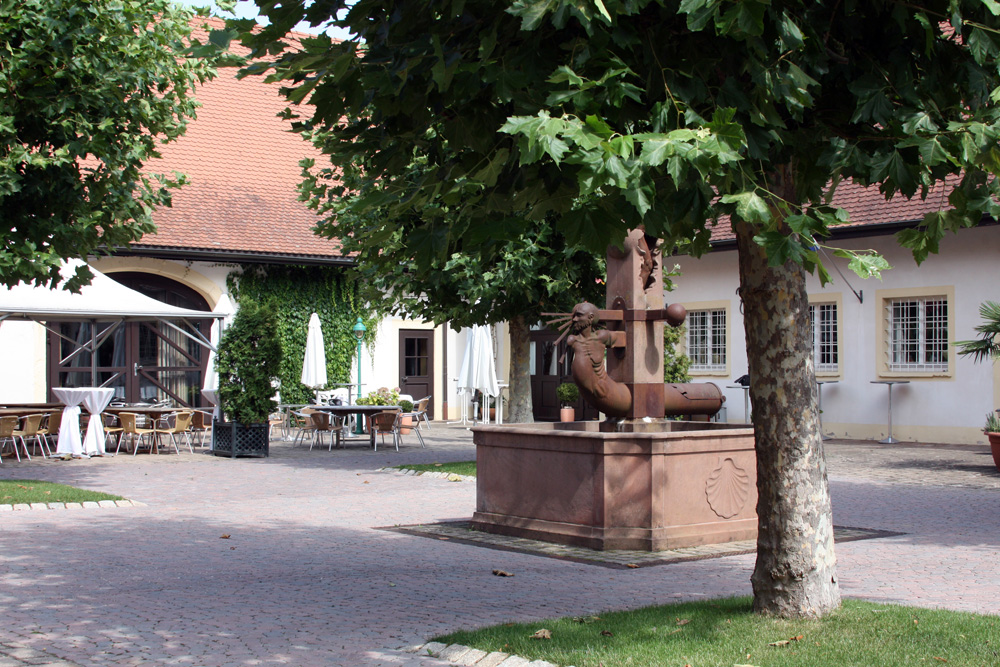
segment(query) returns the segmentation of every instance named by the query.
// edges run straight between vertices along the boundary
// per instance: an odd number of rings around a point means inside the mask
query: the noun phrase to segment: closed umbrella
[[[477,390],[486,396],[496,397],[500,390],[496,375],[490,330],[487,326],[474,325],[470,333],[462,364],[458,385],[458,391],[470,395]]]
[[[327,375],[325,349],[320,319],[317,313],[313,313],[310,318],[307,335],[306,348],[301,377],[302,384],[314,389],[322,389],[327,383]]]
[[[203,383],[202,392],[203,397],[215,406],[215,417],[221,420],[221,414],[218,405],[218,394],[219,378],[216,366],[216,351],[210,348],[205,376]],[[225,328],[231,323],[234,311],[232,303],[227,294],[223,294],[213,310],[214,313],[225,315],[224,320],[214,319],[210,329],[210,341],[213,348],[217,348]]]

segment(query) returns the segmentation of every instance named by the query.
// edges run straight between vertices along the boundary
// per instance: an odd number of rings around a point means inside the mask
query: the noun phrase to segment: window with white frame
[[[689,311],[687,318],[686,353],[691,361],[690,370],[694,372],[723,372],[727,371],[726,311],[722,309]]]
[[[837,303],[817,303],[809,305],[809,310],[811,329],[814,370],[819,373],[835,373],[839,371],[839,339]]]
[[[940,372],[948,370],[948,299],[942,296],[886,299],[886,336],[888,359],[888,370],[896,372]]]

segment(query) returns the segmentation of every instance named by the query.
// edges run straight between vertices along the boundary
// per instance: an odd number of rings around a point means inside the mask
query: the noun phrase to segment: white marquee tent
[[[210,350],[215,349],[211,341],[192,327],[180,327],[175,322],[209,318],[222,319],[223,314],[174,307],[130,289],[92,268],[94,278],[90,285],[84,286],[79,293],[73,293],[58,287],[53,289],[20,283],[12,288],[0,288],[0,325],[5,321],[36,321],[76,346],[67,358],[93,351],[123,323],[133,321],[154,321],[162,323]],[[92,339],[82,344],[62,336],[56,327],[48,326],[50,322],[101,322],[112,324],[99,332],[96,326],[91,326]],[[61,271],[64,277],[72,275],[81,262],[74,260],[66,263]],[[92,382],[96,377],[96,369],[92,360],[91,372]]]

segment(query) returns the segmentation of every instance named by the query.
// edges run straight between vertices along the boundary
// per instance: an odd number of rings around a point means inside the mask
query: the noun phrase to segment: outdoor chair
[[[316,411],[309,414],[314,431],[314,438],[310,446],[310,451],[317,440],[322,445],[322,433],[330,433],[330,444],[327,451],[332,451],[334,444],[340,446],[340,441],[342,422],[340,418],[335,417],[328,413],[320,411]]]
[[[185,436],[190,453],[194,454],[190,436],[189,427],[192,420],[193,411],[188,410],[168,414],[163,417],[154,429],[154,437],[158,439],[161,434],[169,435],[172,443],[175,449],[175,453],[179,454],[179,450],[177,446],[176,436],[181,434]]]
[[[40,430],[44,414],[34,414],[24,417],[24,426],[20,429],[15,428],[12,434],[14,437],[20,439],[22,448],[27,458],[31,458],[27,448],[27,439],[35,440],[36,446],[42,437]],[[15,444],[15,453],[19,461],[21,460]],[[42,452],[45,451],[43,446]]]
[[[386,411],[377,413],[372,418],[371,423],[373,431],[374,448],[377,452],[377,438],[380,433],[382,435],[383,445],[385,444],[385,433],[391,433],[396,451],[399,451],[399,444],[402,440],[401,425],[402,412]],[[411,431],[416,433],[422,447],[426,447],[419,429],[415,427]]]
[[[41,443],[42,452],[43,456],[52,457],[52,448],[51,443],[57,443],[62,417],[63,409],[59,408],[48,413],[43,420],[42,426],[38,432],[41,438],[36,440],[36,449]]]
[[[197,436],[198,440],[198,447],[204,446],[204,436],[210,432],[212,427],[212,415],[200,410],[196,410],[192,412],[192,418],[189,427],[190,434]]]
[[[314,440],[316,435],[315,425],[311,419],[311,415],[317,412],[314,408],[306,407],[299,411],[292,412],[296,421],[295,426],[300,430],[293,440],[293,444],[303,441],[308,433]]]
[[[428,414],[428,405],[432,395],[429,395],[416,401],[412,412],[416,425],[418,432],[421,421],[427,424],[428,429],[430,425]]]
[[[17,427],[19,422],[19,418],[15,416],[5,416],[0,418],[0,463],[2,463],[2,454],[3,450],[7,445],[8,440],[16,455],[17,453],[17,442],[13,434]]]
[[[136,424],[138,416],[134,413],[129,413],[123,412],[118,414],[123,429],[115,452],[117,456],[123,442],[127,437],[132,447],[134,457],[137,453],[139,448],[148,437],[148,447],[151,453],[158,453],[158,442],[155,429],[139,427]]]
[[[120,420],[113,413],[103,413],[102,415],[105,434],[105,443],[106,445],[109,439],[113,442],[117,439],[120,442],[123,431]]]

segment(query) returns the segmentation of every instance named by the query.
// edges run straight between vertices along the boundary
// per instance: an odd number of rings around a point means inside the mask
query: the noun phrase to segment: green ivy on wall
[[[320,317],[326,351],[328,385],[353,381],[350,376],[357,345],[352,329],[359,315],[368,329],[363,340],[366,345],[373,345],[379,318],[360,301],[356,282],[349,279],[343,268],[319,267],[243,265],[227,277],[227,288],[237,303],[245,296],[263,305],[270,305],[277,314],[277,325],[282,354],[280,373],[282,403],[309,403],[315,392],[300,382],[310,316],[315,311]]]

